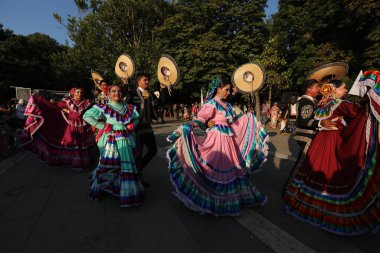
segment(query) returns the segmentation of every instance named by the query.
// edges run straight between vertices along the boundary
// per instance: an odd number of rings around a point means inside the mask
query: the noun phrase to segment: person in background
[[[269,112],[269,109],[266,102],[264,102],[261,106],[261,122],[263,125],[264,127],[266,124],[267,120],[267,116]]]
[[[272,107],[269,112],[270,114],[271,119],[270,126],[271,128],[275,128],[277,127],[278,117],[280,111],[280,107],[279,109],[277,102],[276,104],[276,101]]]
[[[280,128],[280,134],[284,133],[286,129],[287,124],[287,120],[289,116],[289,107],[285,104],[284,103],[281,107],[281,112],[280,117],[281,121]]]
[[[23,127],[26,120],[26,116],[24,114],[26,108],[25,103],[23,99],[19,99],[18,104],[17,104],[15,109],[16,111],[16,116],[19,122],[19,126]]]
[[[109,87],[108,83],[104,80],[102,80],[101,79],[100,84],[101,89],[100,94],[96,89],[95,93],[96,99],[96,103],[105,104],[109,101],[108,93],[109,91]]]
[[[137,111],[139,114],[139,122],[135,129],[137,150],[136,160],[136,164],[140,174],[142,184],[146,187],[150,186],[148,182],[143,178],[142,173],[147,164],[153,159],[157,152],[157,146],[155,136],[151,124],[153,119],[157,120],[156,108],[159,102],[158,98],[153,93],[149,91],[149,79],[147,74],[142,73],[137,75],[137,88],[129,91],[126,97],[127,103],[136,106]],[[163,94],[168,92],[168,87],[161,87],[160,97],[167,98],[170,96]],[[144,145],[148,151],[143,155]],[[161,103],[166,104],[166,100],[162,100]]]

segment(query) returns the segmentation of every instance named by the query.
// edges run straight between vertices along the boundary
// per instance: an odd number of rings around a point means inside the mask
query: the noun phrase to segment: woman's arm
[[[83,116],[83,118],[87,123],[96,128],[101,130],[104,129],[105,125],[106,124],[102,121],[99,120],[103,118],[103,114],[97,109],[93,107],[92,109],[87,110]]]

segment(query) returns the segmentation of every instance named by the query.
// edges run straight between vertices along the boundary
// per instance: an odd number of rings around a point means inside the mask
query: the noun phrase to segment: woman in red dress
[[[91,162],[90,160],[89,149],[95,145],[95,138],[89,125],[84,121],[82,117],[85,111],[90,108],[91,103],[87,100],[83,100],[84,90],[81,88],[74,88],[70,90],[70,97],[64,99],[56,105],[51,103],[39,95],[32,95],[29,100],[25,113],[28,117],[23,130],[19,137],[19,146],[37,154],[41,159],[46,160],[49,165],[70,165],[74,171],[80,171],[90,166]]]
[[[367,114],[356,105],[341,99],[347,91],[343,82],[339,81],[331,81],[331,83],[323,86],[321,91],[327,99],[327,103],[321,108],[317,109],[315,118],[320,120],[328,119],[336,122],[336,128],[332,130],[323,129],[315,136],[307,154],[307,158],[289,185],[284,197],[286,211],[294,216],[335,234],[346,235],[355,235],[370,231],[375,232],[380,224],[380,204],[373,205],[374,200],[378,202],[376,197],[379,192],[375,186],[380,182],[380,175],[376,175],[373,170],[376,159],[369,159],[368,152],[373,152],[372,148],[367,149],[366,134],[362,134],[366,126],[373,128],[367,124]],[[371,130],[367,137],[374,136],[376,132]]]

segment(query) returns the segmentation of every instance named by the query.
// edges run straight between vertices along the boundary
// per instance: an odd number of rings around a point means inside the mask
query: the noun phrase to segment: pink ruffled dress
[[[267,135],[264,129],[256,119],[253,113],[242,114],[239,118],[233,113],[233,107],[227,102],[215,98],[206,102],[198,112],[197,119],[192,122],[183,124],[168,138],[169,141],[178,138],[167,154],[169,161],[169,175],[175,189],[175,195],[188,207],[200,213],[207,213],[217,216],[236,216],[241,214],[244,207],[264,204],[267,198],[250,183],[248,176],[251,172],[257,171],[266,160],[267,152]],[[195,135],[194,131],[200,126],[204,126],[208,120],[215,121],[215,126],[208,130],[205,139]]]

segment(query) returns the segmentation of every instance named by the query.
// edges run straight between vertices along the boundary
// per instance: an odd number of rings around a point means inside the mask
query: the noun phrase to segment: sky
[[[69,38],[64,27],[57,22],[53,17],[53,13],[58,13],[63,18],[67,18],[68,15],[74,16],[78,16],[80,15],[76,7],[74,0],[0,0],[0,23],[3,24],[3,28],[12,30],[15,34],[26,35],[38,32],[46,34],[55,39],[62,44],[66,44],[66,41],[70,47],[73,43]],[[277,12],[278,6],[278,0],[268,0],[268,6],[266,9],[267,16]]]

